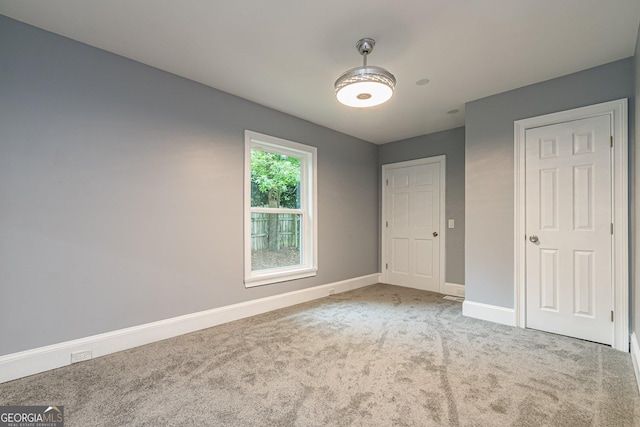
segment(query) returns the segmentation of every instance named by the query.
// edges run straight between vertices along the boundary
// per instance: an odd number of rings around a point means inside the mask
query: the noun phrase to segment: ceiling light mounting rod
[[[368,56],[372,51],[375,45],[375,41],[370,38],[362,38],[356,44],[356,48],[363,57],[363,66],[349,70],[342,74],[336,81],[334,85],[338,101],[345,105],[355,107],[369,107],[381,104],[385,102],[391,98],[394,92],[396,81],[394,76],[385,69],[380,67],[367,65]]]
[[[370,38],[363,38],[356,43],[356,47],[360,54],[363,55],[363,67],[367,67],[367,57],[372,51],[375,45],[375,41]]]

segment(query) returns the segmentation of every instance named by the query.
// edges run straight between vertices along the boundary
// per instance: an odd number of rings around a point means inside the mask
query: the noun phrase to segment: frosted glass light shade
[[[365,67],[356,68],[348,71],[338,78],[335,84],[336,97],[342,104],[353,107],[370,107],[381,104],[389,100],[393,95],[396,81],[394,76],[386,70],[379,67]]]

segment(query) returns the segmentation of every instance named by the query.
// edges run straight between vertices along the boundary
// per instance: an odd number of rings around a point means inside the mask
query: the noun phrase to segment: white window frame
[[[251,131],[245,129],[244,195],[244,283],[247,288],[308,277],[315,276],[317,271],[317,148],[311,146]],[[282,214],[291,213],[301,215],[301,247],[302,255],[301,264],[270,269],[251,271],[251,216],[253,212]],[[300,209],[294,209],[259,207],[251,207],[251,151],[255,148],[292,157],[300,158],[301,171],[300,182]]]

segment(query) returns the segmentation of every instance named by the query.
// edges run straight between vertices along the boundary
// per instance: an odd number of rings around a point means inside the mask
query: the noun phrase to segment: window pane
[[[244,245],[245,251],[244,281],[246,288],[314,276],[317,271],[317,224],[315,220],[317,211],[316,194],[316,163],[317,148],[307,145],[245,130],[245,154],[244,181],[245,213]]]
[[[300,209],[300,183],[301,169],[300,158],[269,152],[253,148],[251,152],[251,207],[289,208]]]
[[[290,266],[300,265],[302,261],[300,246],[301,237],[301,214],[281,214],[251,213],[251,271]]]

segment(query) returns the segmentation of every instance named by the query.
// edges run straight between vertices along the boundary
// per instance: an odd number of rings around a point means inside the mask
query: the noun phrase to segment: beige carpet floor
[[[0,405],[65,405],[66,426],[418,426],[640,426],[640,399],[629,355],[598,344],[531,330],[519,329],[463,317],[459,302],[445,300],[438,294],[379,284],[84,362],[0,385]]]

